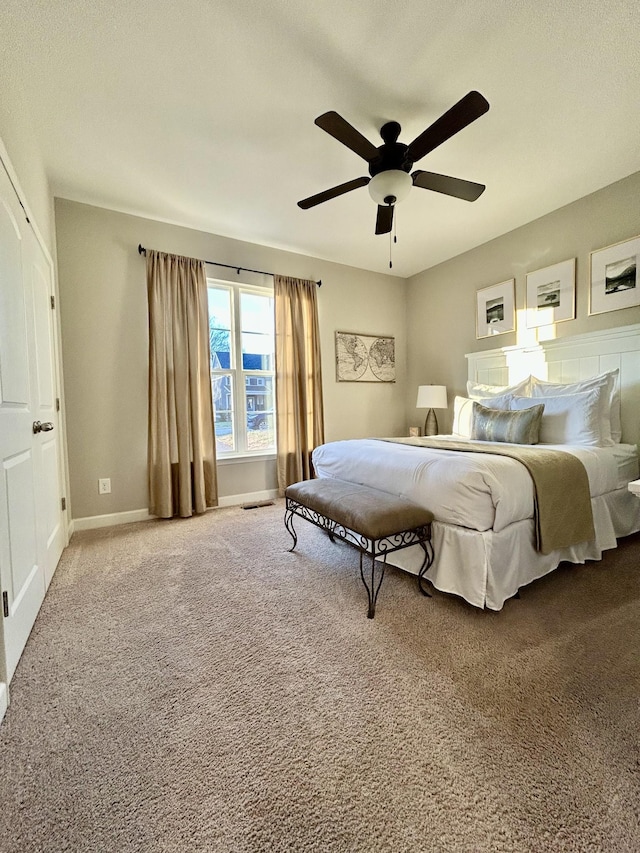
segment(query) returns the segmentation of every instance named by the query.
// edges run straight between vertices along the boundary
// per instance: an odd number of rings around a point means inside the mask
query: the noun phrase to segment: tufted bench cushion
[[[286,504],[285,524],[294,541],[291,551],[297,546],[297,535],[293,527],[293,516],[297,515],[327,531],[332,539],[337,537],[357,548],[360,553],[360,573],[369,597],[369,618],[373,618],[377,596],[384,573],[384,565],[377,583],[375,579],[375,560],[380,557],[385,561],[388,553],[413,545],[421,545],[426,555],[418,576],[419,588],[426,595],[430,594],[423,588],[423,577],[433,560],[431,533],[432,513],[407,499],[375,489],[330,478],[319,478],[290,485],[285,491]],[[365,578],[362,563],[363,553],[371,556],[371,579]]]
[[[433,513],[406,499],[376,489],[327,478],[321,478],[302,482],[289,486],[286,490],[285,495],[349,529],[359,533],[370,540],[382,539],[397,533],[430,524],[433,520]]]

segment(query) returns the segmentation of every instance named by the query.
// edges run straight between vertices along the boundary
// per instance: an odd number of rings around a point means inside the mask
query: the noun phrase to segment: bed
[[[541,343],[531,347],[514,347],[468,354],[468,395],[457,395],[452,435],[439,438],[437,448],[389,440],[367,439],[330,442],[314,450],[313,461],[317,475],[357,483],[411,499],[434,513],[433,536],[435,560],[426,577],[441,591],[458,595],[476,607],[498,610],[525,585],[555,569],[563,561],[575,563],[601,559],[604,551],[616,547],[618,538],[640,531],[640,500],[628,490],[628,483],[639,478],[637,446],[640,429],[640,325]],[[578,459],[586,470],[595,537],[544,553],[535,545],[536,495],[529,471],[518,460],[489,453],[446,449],[447,441],[475,442],[468,436],[471,420],[464,421],[464,410],[474,411],[472,399],[491,414],[545,408],[541,415],[541,442],[533,448],[560,450]],[[389,562],[412,573],[419,571],[421,554],[410,547],[392,556]],[[511,442],[495,442],[497,451]],[[519,416],[498,414],[498,420]]]

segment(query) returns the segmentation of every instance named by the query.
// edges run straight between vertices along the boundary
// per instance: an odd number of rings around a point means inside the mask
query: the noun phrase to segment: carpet
[[[374,621],[366,618],[366,594],[357,570],[357,552],[302,521],[297,522],[299,545],[293,554],[283,523],[283,502],[251,510],[226,507],[189,520],[155,521],[76,533],[65,551],[11,686],[11,704],[0,730],[0,849],[5,853],[171,851],[332,853],[622,851],[640,851],[640,536],[630,537],[598,563],[562,567],[526,588],[500,612],[483,612],[435,590],[431,600],[418,594],[416,578],[389,567],[380,592]]]

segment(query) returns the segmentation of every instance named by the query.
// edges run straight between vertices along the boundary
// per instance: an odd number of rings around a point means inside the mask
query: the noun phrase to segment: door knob
[[[37,434],[41,432],[46,432],[50,431],[54,429],[54,424],[51,422],[46,422],[42,423],[39,421],[35,421],[33,424],[33,433]]]

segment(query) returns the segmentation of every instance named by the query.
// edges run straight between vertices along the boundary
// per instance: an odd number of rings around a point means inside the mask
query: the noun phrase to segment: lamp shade
[[[412,185],[412,177],[404,171],[391,169],[381,172],[374,176],[368,184],[368,188],[371,198],[379,205],[386,205],[385,198],[390,197],[394,199],[393,203],[401,202],[408,195]]]
[[[447,393],[446,386],[436,385],[420,385],[418,389],[416,408],[429,408],[446,409],[448,404],[447,401]]]

